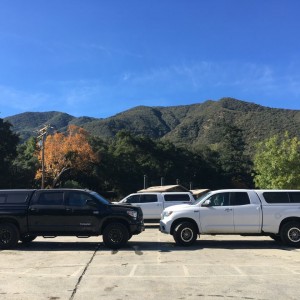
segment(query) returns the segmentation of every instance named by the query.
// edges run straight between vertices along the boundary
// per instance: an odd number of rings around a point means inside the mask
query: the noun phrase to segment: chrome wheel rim
[[[288,236],[289,240],[295,243],[296,243],[300,242],[300,229],[297,227],[293,227],[288,230]]]
[[[181,232],[181,239],[185,242],[190,242],[193,238],[193,230],[190,228],[184,228]]]

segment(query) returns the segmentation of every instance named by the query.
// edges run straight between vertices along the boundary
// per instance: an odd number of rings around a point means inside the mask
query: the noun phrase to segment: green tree
[[[120,131],[116,136],[115,140],[111,143],[108,150],[109,152],[109,158],[110,168],[108,173],[110,178],[110,182],[113,190],[115,190],[118,194],[123,195],[133,192],[143,187],[143,176],[145,173],[145,168],[141,168],[141,162],[145,157],[149,155],[150,148],[143,150],[143,144],[139,138],[135,138],[129,133],[124,131]],[[148,166],[151,163],[149,158]]]
[[[29,188],[38,187],[37,182],[35,179],[35,175],[40,165],[36,155],[37,151],[37,142],[35,137],[30,137],[25,143],[18,145],[17,150],[17,157],[13,160],[14,188]]]
[[[255,170],[254,179],[255,185],[260,188],[267,189],[300,189],[300,140],[296,137],[291,138],[287,131],[284,136],[276,135],[258,144],[254,160],[254,172]]]
[[[11,127],[12,125],[8,122],[0,118],[0,188],[6,188],[13,187],[12,169],[11,168],[13,159],[16,157],[17,153],[16,149],[19,141],[19,136],[12,132]]]
[[[113,142],[109,146],[107,152],[103,155],[99,169],[105,170],[102,181],[107,182],[111,189],[123,196],[143,188],[144,179],[144,175],[147,175],[147,180],[148,186],[160,185],[162,176],[164,179],[164,184],[176,184],[177,178],[182,185],[189,188],[191,181],[194,187],[212,188],[211,179],[215,177],[215,171],[206,162],[199,153],[194,153],[186,149],[179,148],[170,142],[160,141],[156,141],[146,137],[134,137],[129,133],[124,131],[120,131]]]
[[[214,141],[213,149],[217,154],[215,160],[221,176],[220,177],[219,187],[248,188],[253,186],[253,183],[251,175],[252,167],[252,163],[245,151],[245,146],[246,146],[242,130],[233,124],[228,123],[228,121],[221,120],[216,122],[213,133],[212,131],[212,141]]]

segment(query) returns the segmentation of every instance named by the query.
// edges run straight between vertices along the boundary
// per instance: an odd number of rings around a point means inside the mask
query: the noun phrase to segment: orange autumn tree
[[[45,181],[53,187],[55,187],[63,174],[70,170],[86,172],[90,171],[93,164],[98,162],[99,159],[92,149],[88,141],[88,133],[84,129],[74,125],[69,125],[66,133],[56,133],[52,135],[48,135],[45,140],[44,149],[44,161]],[[39,169],[36,174],[36,179],[39,180],[42,176],[42,169]],[[39,151],[38,157],[41,162],[42,156],[42,151]]]

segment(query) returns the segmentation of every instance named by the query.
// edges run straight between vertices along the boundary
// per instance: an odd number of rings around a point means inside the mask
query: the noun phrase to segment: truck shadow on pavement
[[[269,250],[271,249],[285,251],[291,251],[299,249],[285,246],[272,240],[262,240],[264,241],[250,240],[197,240],[195,244],[189,247],[184,247],[176,245],[174,242],[148,241],[135,241],[133,237],[123,248],[117,250],[113,250],[105,247],[102,241],[96,242],[69,241],[65,242],[57,241],[36,241],[26,244],[19,243],[13,251],[30,251],[34,252],[43,251],[93,251],[110,252],[113,254],[120,252],[133,252],[138,255],[141,255],[145,252],[171,252],[194,251],[200,251],[206,249],[220,249],[235,250],[239,249],[243,250],[264,249]]]
[[[211,240],[207,241],[203,240],[199,240],[193,245],[188,247],[184,247],[177,245],[173,242],[152,242],[148,241],[138,242],[129,242],[127,246],[118,251],[128,251],[132,249],[137,249],[140,251],[148,251],[169,252],[196,251],[200,251],[206,249],[220,249],[235,250],[239,249],[244,250],[251,250],[255,249],[260,250],[264,249],[269,250],[271,249],[285,251],[290,251],[298,249],[296,248],[288,247],[276,242],[272,240],[261,241],[249,240],[245,241],[229,240],[224,241]]]

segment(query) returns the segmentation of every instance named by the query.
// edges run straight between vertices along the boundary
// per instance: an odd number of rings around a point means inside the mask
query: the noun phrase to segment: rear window
[[[300,203],[300,192],[289,192],[290,200],[291,203]]]
[[[188,194],[166,194],[168,195],[164,195],[165,201],[174,201],[183,202],[190,201],[190,198]]]
[[[232,192],[230,196],[230,204],[233,205],[237,205],[235,206],[241,205],[245,205],[250,204],[250,200],[247,192]]]
[[[273,204],[278,203],[289,203],[289,196],[287,192],[264,192],[263,195],[267,203]]]
[[[41,193],[37,204],[42,205],[62,205],[63,203],[63,192],[52,192],[46,193],[48,192],[45,192]]]
[[[26,203],[29,194],[27,193],[9,193],[7,194],[1,194],[0,197],[0,203],[16,204],[19,203]]]

